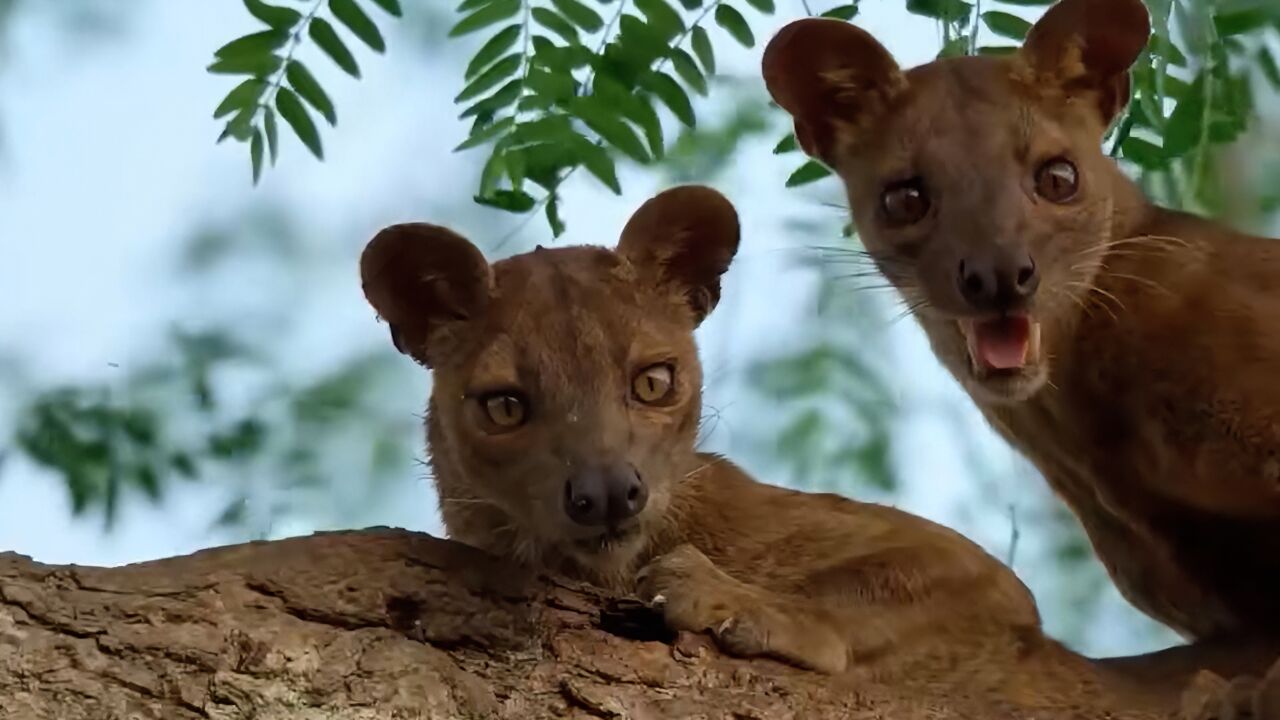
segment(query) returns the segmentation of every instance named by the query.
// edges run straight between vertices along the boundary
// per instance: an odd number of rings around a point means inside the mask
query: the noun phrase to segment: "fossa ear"
[[[460,325],[483,311],[488,302],[492,286],[492,275],[489,265],[479,250],[463,237],[443,227],[422,223],[391,225],[378,233],[368,244],[361,255],[360,270],[364,294],[379,316],[388,322],[393,342],[399,351],[430,367],[448,347],[450,341]]]
[[[1147,44],[1150,34],[1150,18],[1141,0],[1062,0],[1048,9],[1029,32],[1023,46],[1014,57],[1025,82],[1037,88],[1052,88],[1060,90],[1068,96],[1091,96],[1096,103],[1104,125],[1109,125],[1128,102],[1130,94],[1130,68]]]
[[[740,228],[736,209],[722,194],[708,187],[691,185],[667,190],[646,201],[632,216],[623,229],[617,252],[628,260],[642,276],[647,276],[678,293],[687,301],[696,323],[700,323],[714,309],[720,298],[722,276],[727,270],[739,246]]]
[[[762,70],[766,86],[775,102],[794,117],[796,140],[807,154],[832,167],[840,139],[858,141],[869,125],[907,85],[906,77],[890,53],[866,31],[839,19],[807,18],[788,23],[770,40],[763,54]]]

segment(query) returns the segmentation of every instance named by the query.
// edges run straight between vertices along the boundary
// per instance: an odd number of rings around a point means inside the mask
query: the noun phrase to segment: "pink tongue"
[[[1012,317],[980,323],[975,328],[976,349],[979,360],[990,368],[1001,370],[1020,368],[1024,365],[1028,350],[1030,325],[1026,318]]]

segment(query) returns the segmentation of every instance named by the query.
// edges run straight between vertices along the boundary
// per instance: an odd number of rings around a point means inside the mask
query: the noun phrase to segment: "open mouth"
[[[960,321],[960,327],[965,336],[973,370],[980,376],[999,374],[1015,374],[1038,362],[1040,354],[1040,325],[1025,314],[1011,314],[994,318]]]
[[[601,554],[609,552],[625,544],[638,535],[639,529],[638,525],[633,525],[605,528],[600,533],[584,538],[574,539],[573,546],[579,551],[592,554]]]

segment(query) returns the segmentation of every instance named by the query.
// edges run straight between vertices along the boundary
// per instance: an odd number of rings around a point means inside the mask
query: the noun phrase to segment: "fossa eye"
[[[1035,178],[1037,194],[1045,199],[1055,203],[1064,203],[1075,197],[1078,191],[1079,183],[1077,167],[1065,158],[1055,158],[1045,163],[1037,170]]]
[[[524,424],[527,416],[527,407],[525,401],[517,394],[510,392],[497,392],[482,396],[478,400],[486,418],[493,428],[500,432],[512,430]]]
[[[917,178],[888,186],[881,196],[882,211],[890,224],[901,226],[915,224],[925,217],[930,208],[930,201],[921,181]]]
[[[658,363],[645,368],[635,375],[632,381],[632,393],[635,398],[642,403],[650,405],[658,405],[670,400],[674,391],[674,367],[667,363]]]

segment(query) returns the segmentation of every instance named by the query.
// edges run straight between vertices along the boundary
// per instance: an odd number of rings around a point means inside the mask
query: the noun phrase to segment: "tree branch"
[[[924,678],[889,687],[864,678],[856,682],[798,670],[769,660],[742,661],[722,656],[701,636],[672,636],[642,607],[610,600],[591,588],[538,579],[467,546],[405,531],[376,529],[210,549],[193,555],[112,569],[43,565],[14,554],[0,554],[0,720],[236,719],[279,720],[426,718],[452,719],[673,718],[842,718],[847,720],[1018,717],[1018,705],[986,701],[959,688],[940,689]],[[1034,702],[1036,719],[1086,717],[1074,703],[1060,712]],[[1106,717],[1133,720],[1155,716],[1117,708]]]

